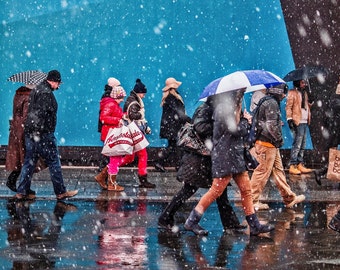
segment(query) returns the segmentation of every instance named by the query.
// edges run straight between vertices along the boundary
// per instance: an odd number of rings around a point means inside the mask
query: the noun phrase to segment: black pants
[[[179,209],[190,197],[196,193],[199,187],[194,185],[185,183],[179,192],[174,196],[172,200],[167,206],[159,218],[161,220],[165,221],[169,221],[169,224],[173,222],[175,214]],[[238,219],[228,199],[227,188],[226,188],[220,197],[216,199],[216,201],[220,215],[221,221],[224,228],[229,228],[240,224]]]

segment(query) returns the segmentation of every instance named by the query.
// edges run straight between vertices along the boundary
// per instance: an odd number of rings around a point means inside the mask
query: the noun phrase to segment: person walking
[[[165,163],[167,162],[170,155],[174,155],[177,162],[176,167],[179,167],[178,161],[179,162],[181,153],[177,145],[177,136],[180,129],[186,122],[190,122],[190,117],[186,115],[185,107],[183,99],[179,93],[178,88],[183,83],[178,81],[174,78],[171,77],[166,79],[165,83],[165,87],[162,89],[163,93],[162,101],[161,102],[162,112],[160,128],[160,138],[167,139],[168,143],[167,148],[163,148],[158,154],[159,158],[154,165],[156,170],[164,172],[166,171],[164,167]]]
[[[256,125],[258,132],[258,136],[254,146],[251,152],[260,164],[254,169],[251,178],[252,197],[255,210],[262,210],[269,209],[268,204],[262,203],[259,200],[261,194],[269,178],[272,177],[283,199],[284,204],[287,208],[291,208],[296,204],[304,201],[305,197],[304,195],[296,195],[291,189],[286,180],[284,169],[279,148],[283,145],[282,126],[280,107],[280,103],[285,96],[284,85],[280,89],[278,85],[276,88],[267,88],[265,100],[259,104]]]
[[[95,175],[95,177],[94,177],[97,182],[102,188],[106,190],[107,188],[108,173],[108,169],[107,165],[108,165],[110,161],[110,157],[101,154],[99,160],[99,174]],[[119,80],[113,77],[109,77],[111,78],[108,78],[107,83],[104,87],[104,92],[101,98],[100,103],[102,102],[104,98],[109,98],[113,88],[121,86],[121,84]],[[98,133],[99,131],[101,135],[101,139],[104,143],[107,133],[104,138],[102,138],[103,136],[102,131],[103,125],[103,121],[100,119],[101,115],[101,108],[99,109],[98,124]]]
[[[53,91],[58,89],[61,83],[61,76],[59,71],[55,70],[50,70],[46,79],[34,89],[30,92],[28,111],[24,126],[25,140],[25,154],[24,163],[21,171],[20,182],[17,190],[16,199],[34,199],[35,195],[29,193],[33,173],[40,155],[49,169],[55,193],[58,201],[66,198],[75,196],[78,192],[78,190],[67,191],[64,182],[61,169],[61,165],[57,145],[56,139],[54,134],[57,121],[57,113],[58,105],[54,95]]]
[[[145,118],[145,109],[143,99],[147,93],[147,89],[140,79],[136,79],[136,83],[133,89],[127,99],[124,105],[123,110],[124,114],[123,119],[129,123],[134,121],[140,129],[144,134],[150,134],[151,130]],[[134,161],[136,154],[138,158],[138,176],[140,184],[139,187],[146,188],[154,188],[157,186],[154,184],[149,182],[147,178],[147,164],[148,158],[147,147],[141,150],[136,152],[131,155],[124,156],[121,167]]]
[[[101,140],[104,142],[110,129],[113,128],[118,127],[124,124],[122,117],[123,117],[123,109],[119,106],[126,96],[126,93],[122,86],[121,87],[119,82],[119,86],[113,86],[111,92],[108,91],[108,95],[103,98],[100,103],[100,121],[102,122],[103,126],[102,125]],[[105,181],[105,177],[96,177],[98,184],[104,189],[111,191],[115,191],[120,192],[125,188],[119,185],[116,180],[120,165],[122,165],[124,156],[110,156],[110,160],[107,166],[107,171],[108,175],[107,184]]]
[[[192,151],[185,150],[181,160],[181,164],[177,173],[177,180],[183,182],[183,186],[175,195],[171,201],[166,207],[158,219],[158,227],[172,231],[176,230],[174,217],[177,211],[184,205],[186,201],[196,193],[199,188],[210,188],[212,183],[212,177],[211,168],[212,164],[210,156],[204,156]],[[211,143],[213,127],[213,121],[212,119],[213,109],[210,103],[210,99],[209,99],[197,108],[192,118],[193,129],[200,139],[207,144]],[[241,225],[228,199],[227,186],[221,195],[216,200],[221,220],[224,230],[233,229],[239,230],[247,227],[242,225]]]
[[[252,200],[249,176],[244,158],[244,141],[250,127],[251,117],[249,113],[242,113],[242,102],[245,89],[240,89],[213,96],[213,117],[214,121],[213,126],[213,145],[211,154],[213,182],[211,188],[203,196],[195,207],[191,212],[184,225],[185,229],[193,232],[198,235],[206,235],[209,233],[198,224],[204,213],[213,201],[215,201],[223,192],[233,177],[241,192],[242,204],[246,219],[250,227],[250,235],[257,235],[261,233],[269,232],[275,228],[270,225],[264,225],[260,223],[255,213]]]
[[[24,123],[27,116],[29,96],[31,91],[37,85],[26,85],[18,88],[15,93],[13,100],[13,117],[10,121],[10,130],[7,150],[6,155],[5,169],[10,172],[6,182],[6,186],[11,190],[15,192],[17,191],[17,186],[16,188],[17,181],[20,175],[21,169],[24,162],[25,151],[24,130]],[[47,167],[39,158],[36,168],[34,172],[38,172]],[[30,190],[31,195],[36,193],[34,191]]]
[[[297,81],[293,81],[294,88],[288,91],[286,106],[286,112],[287,120],[288,124],[293,136],[293,140],[290,157],[289,166],[290,164],[289,171],[290,174],[298,175],[302,173],[309,173],[313,171],[313,170],[304,166],[304,152],[306,145],[307,130],[310,122],[311,116],[310,109],[310,105],[308,101],[307,84],[305,80],[299,80]]]

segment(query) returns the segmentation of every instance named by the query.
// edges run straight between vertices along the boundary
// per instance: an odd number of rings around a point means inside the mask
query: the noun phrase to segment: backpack
[[[247,137],[245,142],[248,149],[252,148],[254,146],[256,141],[259,137],[262,131],[261,127],[258,124],[259,120],[258,118],[259,114],[259,110],[264,101],[274,98],[270,96],[265,96],[261,98],[252,113],[253,114],[252,119],[252,123]]]

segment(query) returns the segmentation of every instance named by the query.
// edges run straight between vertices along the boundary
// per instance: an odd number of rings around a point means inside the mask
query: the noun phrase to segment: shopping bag
[[[133,153],[133,143],[130,131],[128,127],[124,125],[120,126],[122,127],[111,128],[108,133],[104,143],[104,146],[101,153],[106,156],[116,156],[129,155]]]
[[[133,152],[136,152],[141,150],[145,148],[149,145],[149,143],[146,138],[143,132],[138,128],[137,124],[133,121],[132,121],[127,126],[130,132],[133,143]]]
[[[329,158],[327,174],[327,179],[333,180],[336,181],[340,181],[340,150],[339,150],[336,148],[330,148],[329,151]]]

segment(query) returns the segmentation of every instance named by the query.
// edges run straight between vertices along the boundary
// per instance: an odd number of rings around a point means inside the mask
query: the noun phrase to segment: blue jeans
[[[28,192],[30,189],[32,177],[37,162],[40,156],[44,160],[49,169],[50,174],[54,189],[56,195],[62,194],[66,192],[62,175],[61,166],[57,144],[56,137],[55,139],[54,133],[50,133],[46,134],[43,134],[38,137],[35,137],[31,135],[25,134],[25,154],[24,163],[21,171],[20,182],[18,187],[17,192],[24,195],[28,195]]]
[[[303,163],[304,152],[306,145],[306,138],[308,125],[305,123],[298,125],[295,130],[292,130],[293,138],[293,142],[291,150],[290,161],[290,165],[296,165],[300,163]]]

